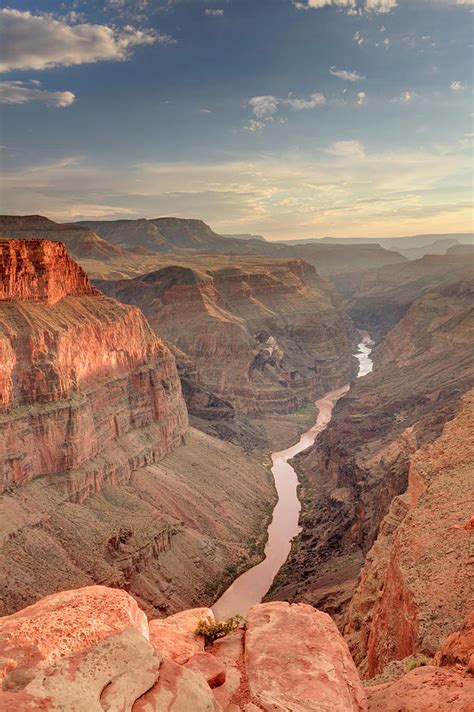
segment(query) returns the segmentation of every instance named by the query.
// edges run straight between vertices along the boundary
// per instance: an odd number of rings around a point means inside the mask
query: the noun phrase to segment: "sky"
[[[39,2],[13,1],[1,7],[0,107],[1,111],[2,213],[39,213],[59,221],[172,216],[201,218],[221,233],[253,233],[276,239],[334,236],[387,236],[472,230],[473,44],[474,0],[124,0]]]

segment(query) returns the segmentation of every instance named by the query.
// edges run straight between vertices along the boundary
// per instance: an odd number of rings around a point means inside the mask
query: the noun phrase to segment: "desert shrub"
[[[197,636],[204,636],[206,644],[212,644],[217,639],[223,637],[237,628],[245,622],[242,616],[236,615],[222,621],[218,621],[210,617],[199,620],[198,625],[194,633]]]
[[[413,658],[409,660],[406,664],[406,671],[408,672],[412,670],[429,664],[430,660],[424,656],[420,656],[422,657]]]

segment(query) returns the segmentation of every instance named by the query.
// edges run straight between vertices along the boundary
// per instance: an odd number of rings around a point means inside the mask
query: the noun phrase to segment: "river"
[[[289,448],[272,454],[272,471],[278,496],[278,500],[273,512],[273,517],[268,529],[268,538],[264,553],[264,560],[241,575],[233,582],[212,607],[216,618],[221,619],[239,613],[245,617],[249,607],[260,602],[268,591],[277,573],[286,560],[290,552],[291,540],[300,532],[299,519],[301,505],[297,496],[298,482],[296,472],[288,461],[314,443],[316,436],[325,429],[331,418],[333,408],[338,399],[348,391],[349,385],[328,393],[316,402],[318,413],[316,422],[309,430],[302,434],[298,442]],[[359,361],[358,377],[362,377],[372,370],[371,349],[371,341],[367,334],[359,344],[356,356]]]

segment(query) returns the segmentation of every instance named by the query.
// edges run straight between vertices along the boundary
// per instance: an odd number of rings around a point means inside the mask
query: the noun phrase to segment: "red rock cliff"
[[[53,305],[65,296],[96,295],[100,293],[90,285],[88,277],[79,265],[69,258],[64,244],[45,240],[28,240],[14,239],[10,240],[0,239],[0,300],[10,300],[15,299],[45,302]]]
[[[471,571],[474,561],[469,555],[474,534],[470,522],[474,507],[472,492],[472,474],[474,470],[474,391],[470,391],[462,400],[459,414],[445,426],[443,433],[433,444],[417,451],[410,464],[407,492],[395,499],[381,525],[379,536],[368,554],[349,612],[349,621],[345,633],[354,656],[362,671],[370,676],[380,673],[390,661],[417,654],[432,657],[446,636],[459,628],[472,604]]]
[[[63,245],[46,241],[13,241],[0,241],[3,290],[0,305],[0,338],[2,399],[0,403],[0,458],[4,487],[13,482],[22,483],[42,475],[60,474],[79,500],[92,490],[97,491],[106,483],[129,477],[139,461],[159,459],[179,443],[186,427],[187,419],[174,359],[162,341],[153,333],[138,309],[121,305],[91,287],[85,274],[68,256]],[[126,464],[118,465],[113,459],[105,466],[106,452],[136,430],[142,440],[129,453]],[[82,468],[80,481],[70,475],[78,468]]]

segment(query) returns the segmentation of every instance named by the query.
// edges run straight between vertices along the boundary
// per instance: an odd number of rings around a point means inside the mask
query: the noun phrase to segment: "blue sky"
[[[338,235],[387,235],[468,230],[472,228],[472,38],[473,2],[446,0],[110,0],[103,2],[11,2],[0,11],[3,51],[0,86],[2,116],[3,212],[41,213],[58,220],[176,215],[202,218],[220,232],[255,232],[274,238]]]

